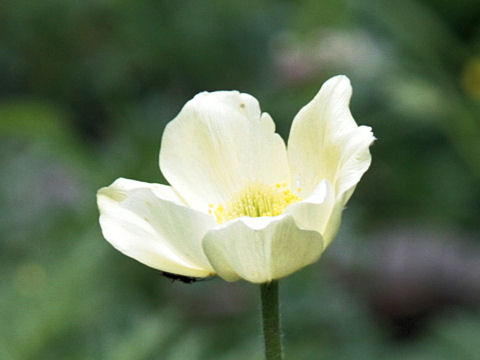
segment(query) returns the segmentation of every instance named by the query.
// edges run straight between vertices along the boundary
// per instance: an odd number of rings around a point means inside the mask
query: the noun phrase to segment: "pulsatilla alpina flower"
[[[254,283],[263,283],[286,276],[316,261],[335,236],[339,226],[342,210],[371,161],[369,147],[374,139],[370,126],[357,126],[349,110],[351,87],[347,76],[336,76],[327,81],[310,103],[301,109],[294,119],[288,141],[288,150],[280,136],[275,133],[275,125],[268,113],[261,113],[257,100],[252,96],[234,91],[202,92],[187,102],[176,118],[167,125],[163,135],[160,153],[160,168],[171,186],[148,183],[120,178],[111,185],[100,189],[97,197],[103,236],[119,251],[149,266],[166,272],[192,277],[203,277],[217,275],[230,282],[241,278]]]

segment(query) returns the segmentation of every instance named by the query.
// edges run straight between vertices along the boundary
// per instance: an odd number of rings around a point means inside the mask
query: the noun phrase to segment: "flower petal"
[[[284,141],[275,132],[275,126],[269,115],[265,113],[261,115],[258,102],[254,97],[234,91],[221,91],[209,93],[205,92],[197,95],[185,105],[176,118],[167,125],[163,135],[160,153],[160,168],[166,179],[192,207],[207,212],[209,204],[218,204],[229,200],[233,194],[245,187],[249,182],[254,181],[272,185],[278,182],[288,182],[290,177]]]
[[[109,186],[103,189],[109,189],[109,196],[115,198],[119,201],[126,199],[126,195],[129,191],[137,189],[148,189],[152,191],[157,197],[167,201],[171,201],[178,204],[185,205],[183,201],[175,192],[172,187],[166,185],[153,183],[148,183],[140,181],[130,179],[122,178],[118,178]]]
[[[252,218],[244,217],[229,222],[224,225],[210,230],[203,240],[203,248],[213,267],[220,276],[228,281],[234,281],[241,278],[254,283],[262,283],[271,281],[288,275],[316,261],[320,256],[323,250],[323,241],[321,236],[318,232],[299,229],[291,215],[282,215],[272,218],[264,217]]]
[[[288,148],[289,163],[294,181],[302,188],[302,194],[310,194],[323,179],[328,179],[334,187],[337,198],[342,198],[345,204],[351,194],[353,189],[369,166],[371,161],[369,147],[375,139],[370,127],[365,126],[358,126],[350,113],[349,106],[352,91],[349,79],[343,75],[330,78],[323,86],[311,102],[301,109],[294,119],[289,137]]]
[[[335,194],[332,186],[328,180],[324,179],[306,199],[291,205],[286,209],[286,213],[292,214],[297,225],[302,229],[317,231],[322,234],[325,245],[325,249],[330,244],[337,231],[340,224],[339,219],[335,216],[340,215],[344,205],[340,201],[340,212],[333,212],[337,205],[335,199]]]
[[[112,185],[98,190],[97,201],[100,212],[100,222],[105,239],[121,252],[151,267],[164,271],[187,276],[200,277],[210,276],[214,273],[201,247],[201,240],[209,228],[213,227],[215,223],[212,217],[189,208],[185,206],[170,187],[163,185],[146,183],[119,178]]]

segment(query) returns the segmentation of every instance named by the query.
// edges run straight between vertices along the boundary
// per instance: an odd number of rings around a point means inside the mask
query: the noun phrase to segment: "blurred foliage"
[[[374,162],[350,203],[340,235],[320,262],[281,282],[287,357],[291,359],[477,359],[476,343],[480,332],[479,297],[480,123],[480,3],[472,0],[453,1],[413,0],[392,3],[378,0],[271,1],[45,0],[5,0],[0,3],[0,231],[0,359],[261,359],[256,287],[243,283],[228,284],[216,279],[188,285],[168,281],[156,271],[143,266],[113,250],[100,234],[94,192],[120,176],[163,183],[157,160],[162,128],[195,93],[203,90],[236,89],[253,94],[276,121],[278,130],[286,139],[292,117],[331,75],[345,72],[353,81],[352,111],[359,123],[373,126],[377,141],[372,149]],[[401,247],[404,265],[397,270],[399,255],[392,248],[376,251],[377,247],[406,242],[426,245]],[[397,281],[410,269],[415,269],[408,281]],[[391,266],[395,277],[383,276]],[[434,235],[425,238],[423,228]],[[392,278],[400,285],[392,290]],[[439,241],[446,245],[436,252]],[[401,294],[391,301],[394,290]]]

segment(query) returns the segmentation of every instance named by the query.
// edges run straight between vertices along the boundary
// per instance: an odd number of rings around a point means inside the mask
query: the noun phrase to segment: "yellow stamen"
[[[224,204],[219,204],[214,211],[218,223],[223,223],[232,219],[244,216],[254,217],[269,216],[276,216],[282,214],[287,206],[301,199],[287,188],[288,183],[278,183],[274,185],[267,185],[257,182],[252,182],[243,189],[236,193],[229,201]]]

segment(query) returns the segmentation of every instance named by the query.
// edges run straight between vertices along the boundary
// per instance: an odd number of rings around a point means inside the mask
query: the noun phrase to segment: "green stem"
[[[278,293],[278,281],[271,281],[273,282],[261,284],[261,298],[262,308],[263,330],[265,345],[265,352],[266,360],[283,360],[281,341]]]

